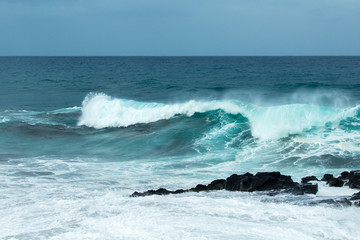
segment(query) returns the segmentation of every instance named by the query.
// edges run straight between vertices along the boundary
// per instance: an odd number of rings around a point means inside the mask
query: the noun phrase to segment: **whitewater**
[[[274,196],[265,192],[232,192],[228,191],[188,192],[181,194],[161,196],[128,197],[135,191],[163,188],[171,190],[186,189],[237,173],[268,171],[279,171],[297,181],[306,176],[313,175],[320,178],[326,173],[337,175],[344,171],[360,169],[360,88],[359,81],[360,71],[359,58],[324,57],[224,58],[218,57],[198,58],[0,58],[0,67],[7,70],[0,72],[0,239],[357,239],[360,234],[357,224],[360,214],[359,207],[318,202],[324,200],[345,198],[357,193],[359,189],[329,187],[325,182],[318,182],[320,191],[316,194],[294,195],[285,193]]]

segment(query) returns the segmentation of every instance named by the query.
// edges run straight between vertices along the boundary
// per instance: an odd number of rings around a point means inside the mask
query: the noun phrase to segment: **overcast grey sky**
[[[136,55],[189,55],[334,55],[360,55],[360,0],[0,0],[0,55],[80,55],[84,56],[99,55],[123,56]]]

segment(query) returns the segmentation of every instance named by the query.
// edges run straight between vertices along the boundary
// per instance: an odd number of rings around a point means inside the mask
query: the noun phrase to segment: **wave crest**
[[[179,114],[189,116],[189,117],[196,113],[203,113],[209,111],[220,109],[231,114],[236,114],[241,112],[241,107],[238,105],[229,101],[197,101],[193,100],[183,103],[170,104],[137,102],[137,101],[113,98],[103,93],[90,93],[84,100],[82,104],[82,113],[78,125],[83,125],[96,128],[115,127],[126,127],[140,123],[149,123],[158,121],[164,119],[169,119]]]
[[[322,127],[329,123],[336,123],[350,116],[356,115],[358,107],[341,109],[340,108],[328,107],[304,104],[289,104],[289,105],[255,108],[250,115],[250,119],[253,137],[254,136],[264,140],[283,137],[286,137],[292,134],[297,134],[301,133],[305,130],[310,130],[315,127]]]
[[[77,125],[97,128],[116,127],[126,127],[141,123],[149,123],[165,119],[169,119],[177,115],[185,115],[190,117],[195,113],[202,113],[215,110],[222,110],[229,114],[240,114],[248,119],[250,124],[251,130],[253,136],[262,140],[275,139],[289,136],[291,134],[298,134],[315,127],[323,127],[328,122],[334,123],[352,116],[356,116],[359,108],[340,108],[328,107],[304,104],[294,104],[266,107],[260,107],[238,101],[230,100],[198,101],[192,100],[182,103],[170,104],[138,102],[138,101],[113,98],[103,93],[90,93],[84,100],[82,104],[82,114]]]

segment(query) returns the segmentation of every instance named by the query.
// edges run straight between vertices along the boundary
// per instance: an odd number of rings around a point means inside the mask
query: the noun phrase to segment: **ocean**
[[[279,171],[297,181],[310,174],[320,178],[326,173],[338,175],[343,171],[360,170],[360,57],[0,57],[0,239],[357,239],[360,234],[358,226],[360,212],[358,207],[326,204],[309,204],[315,200],[350,196],[359,190],[347,188],[333,188],[320,181],[318,194],[297,196],[286,194],[271,196],[262,192],[230,192],[226,190],[159,196],[129,198],[134,191],[163,188],[171,190],[189,188],[237,173],[268,171]]]

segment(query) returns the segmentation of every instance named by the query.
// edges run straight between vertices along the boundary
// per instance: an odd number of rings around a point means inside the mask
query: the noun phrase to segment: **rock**
[[[278,172],[260,172],[255,175],[255,177],[259,178],[259,182],[257,188],[255,189],[259,191],[272,190],[277,190],[291,188],[295,187],[296,185],[293,181],[290,176],[282,175]]]
[[[175,191],[174,190],[173,194],[179,194],[187,192],[188,190],[179,189]]]
[[[341,207],[347,206],[351,206],[352,204],[348,199],[344,198],[342,199],[327,199],[313,202],[309,205],[322,204],[330,204]]]
[[[355,170],[357,171],[351,171],[349,174],[349,180],[348,184],[350,188],[356,188],[360,189],[360,170]]]
[[[195,188],[191,188],[189,191],[199,192],[202,191],[207,191],[208,190],[206,185],[200,184],[198,184]]]
[[[322,181],[326,181],[327,184],[329,184],[329,186],[336,187],[342,187],[344,185],[344,181],[340,178],[342,177],[334,178],[335,177],[331,174],[325,174],[321,180]]]
[[[327,183],[330,185],[328,186],[335,187],[342,187],[344,185],[344,181],[338,178],[334,178],[330,179]]]
[[[231,191],[239,191],[243,188],[242,184],[243,186],[242,182],[246,181],[248,178],[253,177],[253,174],[249,173],[245,173],[247,174],[240,175],[234,174],[227,178],[226,180],[226,184],[225,189]]]
[[[306,184],[300,184],[299,187],[301,192],[308,194],[316,194],[318,191],[318,184],[304,183]]]
[[[307,176],[301,179],[301,183],[308,183],[310,181],[319,181],[317,177],[313,176]]]
[[[331,174],[324,174],[323,179],[322,177],[321,181],[326,181],[327,182],[335,177]]]
[[[155,191],[156,196],[157,195],[166,195],[171,193],[173,192],[166,190],[168,189],[161,188]]]
[[[220,190],[225,189],[226,184],[226,180],[224,179],[218,179],[213,181],[208,185],[207,186],[207,190]]]
[[[140,193],[136,191],[134,193],[129,196],[132,197],[136,197],[143,196],[143,193]]]
[[[296,187],[296,185],[293,181],[290,176],[281,175],[280,172],[258,172],[255,176],[249,173],[242,175],[233,174],[228,178],[226,180],[226,190],[233,191],[245,191],[250,192],[255,191],[278,190],[287,189]]]
[[[349,199],[352,200],[359,200],[360,198],[360,192],[353,194],[351,198]]]
[[[350,178],[349,177],[350,173],[346,171],[342,172],[340,177],[341,177],[342,180],[346,180]]]
[[[167,195],[173,193],[175,192],[173,192],[163,188],[161,188],[157,190],[149,190],[145,192],[141,193],[137,192],[135,192],[131,195],[129,196],[132,197],[146,196],[155,195]]]
[[[191,191],[194,192],[218,190],[239,191],[253,192],[254,191],[272,191],[268,193],[271,195],[282,193],[290,193],[298,195],[307,194],[316,194],[318,191],[318,184],[312,184],[307,182],[312,181],[319,181],[315,176],[309,176],[302,178],[301,184],[293,181],[290,176],[283,175],[278,172],[259,172],[255,175],[250,173],[246,173],[242,175],[234,174],[225,179],[219,179],[212,181],[209,185],[198,184],[196,187],[188,189],[179,189],[175,191],[170,191],[164,188],[160,188],[157,190],[149,190],[142,193],[136,192],[130,195],[132,197],[158,195],[178,194]],[[343,179],[348,178],[349,179],[348,183],[350,188],[360,188],[360,170],[348,172],[343,172],[340,177],[334,178],[332,174],[325,174],[321,180],[327,182],[329,186],[342,187],[344,183]],[[352,195],[351,200],[355,200],[360,199],[360,193]]]

